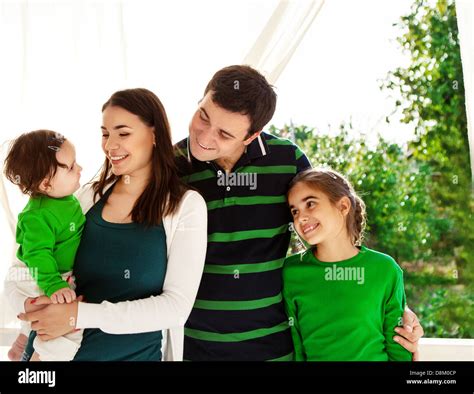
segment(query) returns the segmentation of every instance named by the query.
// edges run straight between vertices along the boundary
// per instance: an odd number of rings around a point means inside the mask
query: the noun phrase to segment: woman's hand
[[[413,361],[418,361],[419,357],[418,348],[418,342],[420,338],[424,335],[424,331],[415,313],[406,306],[403,316],[403,327],[396,327],[395,330],[399,335],[393,337],[393,339],[406,349],[412,353],[413,353]]]
[[[20,320],[31,322],[32,329],[36,331],[40,339],[45,341],[59,337],[74,331],[77,319],[78,301],[82,301],[82,297],[78,297],[77,301],[67,304],[57,304],[41,305],[42,309],[37,310],[25,313],[22,313],[18,316]],[[41,300],[41,302],[46,302],[45,300]],[[34,303],[36,305],[38,301]]]
[[[40,310],[46,307],[46,305],[51,304],[52,302],[49,297],[43,295],[35,298],[27,298],[24,303],[24,309],[26,313],[35,311]]]

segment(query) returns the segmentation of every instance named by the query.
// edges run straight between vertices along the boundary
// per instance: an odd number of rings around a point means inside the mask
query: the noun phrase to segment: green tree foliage
[[[438,216],[448,219],[452,224],[449,230],[443,234],[435,248],[436,254],[454,255],[460,267],[470,267],[466,264],[474,259],[474,220],[473,212],[474,204],[471,178],[463,77],[454,0],[439,0],[435,1],[415,0],[408,16],[403,16],[398,24],[403,33],[398,39],[399,45],[411,55],[411,62],[407,68],[400,67],[389,74],[382,87],[399,95],[397,106],[403,115],[403,122],[413,124],[416,137],[410,144],[410,148],[417,159],[428,164],[432,169],[432,181],[430,185],[430,195],[435,203]],[[472,277],[472,268],[463,273]]]

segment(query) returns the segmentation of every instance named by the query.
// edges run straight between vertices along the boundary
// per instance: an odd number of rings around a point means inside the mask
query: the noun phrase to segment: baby
[[[23,193],[30,196],[28,203],[19,215],[16,233],[16,241],[19,245],[17,256],[28,268],[31,276],[34,280],[17,280],[17,285],[24,294],[33,298],[43,294],[49,297],[53,303],[70,303],[76,299],[72,277],[72,268],[85,220],[80,204],[73,194],[79,187],[81,168],[76,162],[75,146],[60,134],[47,130],[39,130],[23,134],[13,141],[5,161],[4,173],[8,179],[18,186]],[[68,361],[72,359],[79,348],[82,338],[82,331],[78,331],[50,341],[43,341],[36,337],[34,341],[35,352],[31,361]],[[31,330],[22,325],[22,331],[12,346],[8,357],[13,361],[19,361]]]

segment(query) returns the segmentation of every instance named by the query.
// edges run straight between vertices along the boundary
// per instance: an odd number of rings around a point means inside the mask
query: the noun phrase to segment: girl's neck
[[[337,262],[349,259],[355,256],[359,253],[359,249],[352,244],[351,240],[348,237],[344,239],[336,238],[332,240],[325,241],[317,245],[317,248],[314,249],[314,254],[316,258],[320,261],[325,262]]]

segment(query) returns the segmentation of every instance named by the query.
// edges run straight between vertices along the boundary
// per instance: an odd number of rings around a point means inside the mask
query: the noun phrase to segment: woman
[[[98,180],[83,187],[77,195],[87,219],[74,267],[78,294],[84,295],[86,302],[46,305],[50,300],[43,296],[36,301],[36,305],[43,308],[41,317],[52,315],[71,325],[63,324],[63,330],[86,329],[81,346],[74,360],[182,360],[183,346],[183,326],[193,306],[203,270],[207,240],[207,209],[203,198],[195,191],[187,190],[177,175],[169,126],[163,106],[153,93],[145,89],[131,89],[114,93],[103,107],[102,146],[106,159]],[[6,291],[18,311],[31,310],[31,299],[27,299],[15,289],[14,282],[6,282]],[[53,338],[45,335],[41,325],[51,323],[47,318],[38,320],[34,313],[30,315],[32,327],[44,341]],[[162,330],[168,329],[164,354],[161,354]]]

